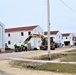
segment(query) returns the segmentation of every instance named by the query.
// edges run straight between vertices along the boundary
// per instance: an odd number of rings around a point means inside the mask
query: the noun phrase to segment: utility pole
[[[51,55],[50,48],[50,2],[51,1],[47,0],[47,18],[48,30],[48,58],[51,59]]]

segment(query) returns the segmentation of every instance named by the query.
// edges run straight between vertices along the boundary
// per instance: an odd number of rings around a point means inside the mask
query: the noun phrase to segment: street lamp
[[[47,18],[48,30],[48,55],[49,59],[51,59],[50,46],[50,2],[51,1],[47,0]]]

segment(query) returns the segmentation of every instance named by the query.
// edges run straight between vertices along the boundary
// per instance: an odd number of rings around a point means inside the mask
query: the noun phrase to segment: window
[[[67,40],[67,37],[66,38]]]
[[[8,37],[10,37],[10,34],[8,34]]]
[[[8,44],[11,44],[10,40],[9,42],[8,40]]]
[[[60,36],[59,37],[60,39]]]
[[[25,33],[21,32],[21,36],[25,35],[23,34]]]
[[[43,32],[42,33],[43,35]]]
[[[50,40],[53,40],[54,37],[50,37]]]
[[[30,33],[32,32],[28,32],[28,35],[32,34]]]

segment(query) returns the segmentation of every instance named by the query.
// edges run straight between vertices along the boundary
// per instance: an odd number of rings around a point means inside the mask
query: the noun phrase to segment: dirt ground
[[[57,73],[46,71],[48,72],[44,71],[39,71],[35,70],[23,69],[13,67],[9,65],[10,60],[2,60],[4,61],[0,61],[0,71],[3,71],[5,74],[10,75],[76,75],[76,74],[72,74],[62,73]]]

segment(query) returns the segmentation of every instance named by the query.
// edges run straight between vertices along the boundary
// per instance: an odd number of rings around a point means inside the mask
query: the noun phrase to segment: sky
[[[2,22],[5,26],[5,28],[7,28],[22,27],[27,26],[38,25],[45,31],[49,30],[48,29],[47,16],[47,0],[0,0],[0,22]],[[70,7],[69,9],[68,7],[61,2],[61,0],[50,0],[50,23],[51,23],[50,27],[50,31],[53,31],[58,30],[62,33],[76,33],[75,30],[76,32],[76,11],[75,13],[76,9],[76,0],[62,0],[64,2]],[[75,11],[72,11],[70,8],[71,8]]]

